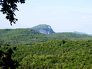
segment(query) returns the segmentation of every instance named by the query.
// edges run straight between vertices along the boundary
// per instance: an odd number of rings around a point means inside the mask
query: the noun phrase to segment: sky
[[[18,4],[19,11],[14,12],[16,13],[16,18],[18,18],[18,20],[15,25],[14,23],[12,26],[11,26],[7,20],[5,19],[5,15],[3,15],[0,11],[0,27],[1,29],[10,28],[30,28],[37,25],[42,24],[46,24],[51,26],[55,32],[73,32],[78,31],[76,32],[81,32],[89,34],[92,34],[92,7],[92,0],[26,0],[26,3],[24,4]]]

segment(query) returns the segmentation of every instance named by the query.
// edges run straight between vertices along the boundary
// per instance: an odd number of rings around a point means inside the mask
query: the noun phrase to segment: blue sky
[[[19,11],[16,12],[16,17],[19,19],[17,23],[12,26],[11,27],[9,23],[5,18],[5,17],[1,12],[0,15],[0,28],[30,28],[39,24],[46,24],[51,25],[51,26],[54,30],[56,32],[72,32],[76,31],[85,33],[92,34],[92,30],[91,32],[92,26],[92,0],[26,0],[26,3],[21,5],[19,3],[18,9],[19,7]]]

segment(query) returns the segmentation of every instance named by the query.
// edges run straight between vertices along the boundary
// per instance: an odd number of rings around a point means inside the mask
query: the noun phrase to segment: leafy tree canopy
[[[11,26],[13,22],[15,24],[18,19],[14,17],[16,16],[15,13],[16,9],[18,12],[17,4],[19,3],[23,4],[21,3],[25,3],[25,0],[0,0],[0,3],[1,7],[2,7],[0,11],[4,14],[6,14],[6,19],[8,19],[8,21],[9,19]]]

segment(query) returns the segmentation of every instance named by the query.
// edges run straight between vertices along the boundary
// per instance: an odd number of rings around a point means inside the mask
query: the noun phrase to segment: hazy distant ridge
[[[44,42],[45,41],[55,39],[53,40],[60,39],[58,40],[68,39],[72,40],[73,38],[73,40],[82,39],[82,40],[86,39],[90,40],[88,39],[92,39],[92,36],[86,34],[82,34],[73,32],[67,32],[55,33],[51,27],[52,26],[46,25],[40,25],[30,28],[26,28],[22,29],[24,28],[20,29],[0,29],[0,40],[4,42],[4,41],[7,42],[14,44],[19,43],[23,43],[21,44],[25,43],[23,44],[27,43],[27,44],[35,42]]]

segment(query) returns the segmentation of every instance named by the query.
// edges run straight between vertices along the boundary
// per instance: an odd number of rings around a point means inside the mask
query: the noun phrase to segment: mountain
[[[11,44],[31,44],[35,42],[44,42],[50,40],[61,40],[65,39],[74,40],[92,40],[92,36],[86,34],[82,34],[74,32],[69,32],[55,33],[51,27],[51,26],[43,24],[30,28],[26,28],[12,29],[0,29],[0,41],[5,42]]]
[[[34,27],[30,28],[32,29],[43,34],[50,34],[55,33],[51,27],[51,26],[45,24],[41,24],[39,25],[38,25]]]

